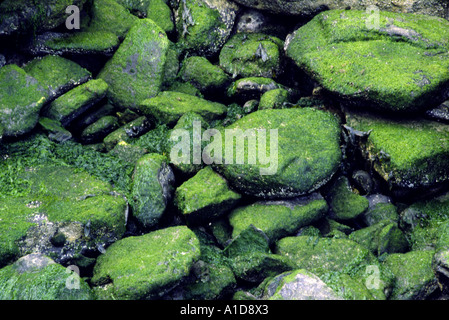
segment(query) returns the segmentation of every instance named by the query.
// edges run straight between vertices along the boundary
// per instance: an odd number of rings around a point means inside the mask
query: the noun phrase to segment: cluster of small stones
[[[417,300],[445,299],[449,289],[449,4],[445,0],[361,1],[211,0],[74,0],[17,1],[1,0],[0,9],[0,299],[97,300],[183,299],[224,300]],[[228,132],[248,132],[241,164],[220,145]],[[74,18],[65,11],[70,4],[79,8],[79,28],[68,29]],[[183,162],[173,158],[174,151],[182,151],[190,150]],[[237,150],[241,141],[232,141],[232,150]],[[195,150],[204,151],[198,162]]]

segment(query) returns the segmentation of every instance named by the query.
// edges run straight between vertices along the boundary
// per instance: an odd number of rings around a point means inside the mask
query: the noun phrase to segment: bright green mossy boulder
[[[90,12],[91,18],[87,30],[92,31],[107,31],[116,35],[119,39],[123,39],[134,23],[138,18],[130,13],[127,9],[114,0],[95,0],[92,5]]]
[[[61,122],[64,127],[69,126],[73,121],[106,96],[108,89],[107,83],[101,79],[94,79],[96,80],[91,80],[69,91],[52,102],[45,111],[44,114],[47,117]]]
[[[323,217],[327,213],[328,207],[327,203],[320,195],[294,199],[286,201],[260,201],[250,205],[238,208],[232,211],[229,216],[230,225],[233,227],[232,236],[234,238],[240,233],[248,227],[252,225],[260,229],[265,233],[272,243],[283,237],[292,235],[302,227],[309,225]]]
[[[438,286],[435,274],[432,268],[432,259],[435,251],[412,251],[403,254],[399,253],[393,254],[387,256],[383,264],[392,271],[395,277],[394,287],[393,288],[390,299],[399,300],[423,300],[429,297],[434,292],[438,290]]]
[[[107,183],[97,179],[84,172],[77,172],[72,168],[65,166],[53,166],[49,165],[22,173],[21,177],[14,177],[20,181],[26,182],[28,191],[19,196],[12,196],[2,199],[0,228],[0,263],[5,264],[11,259],[33,252],[40,252],[50,256],[57,262],[75,261],[82,256],[82,251],[88,248],[92,250],[99,250],[106,245],[122,237],[125,231],[127,203],[123,196],[113,193],[112,187]],[[54,239],[63,239],[55,244]]]
[[[266,92],[261,96],[258,108],[259,110],[268,109],[280,109],[285,107],[289,101],[289,93],[287,89],[281,88],[277,88],[279,89],[274,89]]]
[[[421,189],[435,186],[448,180],[449,174],[448,156],[449,152],[449,131],[447,126],[441,123],[423,120],[411,120],[391,119],[365,114],[349,113],[347,117],[347,125],[359,131],[370,132],[368,137],[359,142],[360,148],[365,159],[372,165],[374,169],[388,184],[393,191],[397,190],[406,193],[415,189]]]
[[[196,113],[202,117],[208,122],[215,119],[223,117],[226,111],[226,106],[220,103],[210,101],[184,93],[169,91],[163,91],[153,98],[142,101],[139,107],[140,111],[158,123],[173,126],[185,113],[190,112]]]
[[[41,58],[35,58],[26,64],[23,69],[30,75],[39,81],[40,84],[48,89],[49,93],[49,100],[63,94],[74,87],[87,81],[91,78],[91,72],[87,70],[71,60],[59,56],[51,55],[47,55]]]
[[[263,281],[265,278],[274,276],[281,273],[295,268],[295,263],[288,258],[277,254],[273,254],[269,246],[269,240],[262,230],[258,229],[251,225],[233,239],[223,250],[224,255],[229,259],[229,264],[234,273],[236,278],[255,283]]]
[[[195,54],[207,56],[217,54],[231,34],[239,7],[233,2],[226,0],[216,0],[212,1],[206,0],[182,0],[179,4],[177,15],[176,26],[178,33],[178,42],[184,50]]]
[[[56,263],[48,257],[38,254],[30,254],[21,258],[12,264],[0,269],[0,300],[93,300],[93,295],[88,283],[76,273]]]
[[[159,298],[179,284],[189,275],[194,262],[200,258],[200,244],[198,238],[191,230],[184,226],[177,226],[158,230],[139,236],[128,237],[114,243],[97,259],[92,280],[93,286],[101,286],[97,291],[103,290],[102,297],[110,299],[133,300]]]
[[[295,237],[285,237],[277,242],[274,252],[288,257],[295,263],[298,269],[305,269],[313,273],[323,279],[330,277],[334,277],[343,274],[349,275],[352,279],[363,285],[367,288],[374,299],[386,299],[386,291],[391,285],[392,278],[388,272],[383,270],[375,256],[366,248],[351,240],[334,238],[324,238],[309,236],[299,236]],[[374,270],[375,276],[375,280],[371,271]]]
[[[234,208],[240,199],[241,195],[229,189],[227,181],[217,173],[209,166],[208,166],[196,173],[195,176],[186,181],[176,189],[174,200],[175,204],[189,223],[208,222],[216,219]]]
[[[283,42],[279,39],[275,37],[257,33],[238,33],[229,39],[221,50],[219,58],[221,67],[228,73],[234,76],[245,77],[262,77],[275,78],[282,72],[282,66],[281,62],[282,54]]]
[[[369,202],[368,199],[353,192],[350,185],[348,180],[345,176],[341,176],[334,182],[327,196],[329,203],[330,208],[336,220],[344,221],[345,220],[355,219],[356,218],[367,210],[369,206]]]
[[[10,136],[19,136],[28,132],[34,128],[38,122],[39,112],[45,103],[48,96],[47,90],[34,78],[16,65],[10,64],[0,68],[0,126],[3,127],[3,134],[5,137]]]
[[[273,198],[292,197],[309,193],[315,191],[330,179],[339,167],[341,159],[340,140],[340,127],[339,120],[330,113],[311,108],[260,110],[245,116],[224,129],[222,133],[223,151],[220,155],[215,154],[213,158],[217,168],[224,176],[230,184],[242,193],[265,198]]]
[[[216,91],[223,88],[223,87],[227,82],[229,78],[223,70],[218,66],[212,64],[207,58],[199,56],[192,56],[185,59],[182,64],[182,67],[179,72],[179,77],[182,81],[191,83],[202,92]]]
[[[138,105],[144,100],[155,96],[159,91],[164,81],[165,71],[168,64],[167,59],[170,43],[165,33],[156,23],[149,19],[142,19],[135,22],[135,23],[128,32],[124,40],[113,56],[99,73],[98,77],[105,80],[109,85],[108,97],[113,104],[120,107],[126,107],[133,110],[138,109]]]
[[[375,25],[369,11],[346,10],[332,10],[318,14],[307,24],[297,30],[287,38],[286,54],[296,62],[303,70],[314,78],[325,89],[346,101],[363,109],[373,108],[391,112],[413,112],[425,110],[435,104],[441,103],[445,92],[449,87],[449,75],[447,71],[449,64],[449,39],[445,36],[449,31],[449,22],[443,18],[403,13],[379,12],[379,25]]]
[[[133,175],[132,194],[132,200],[133,214],[140,223],[146,228],[156,227],[158,223],[164,213],[167,206],[172,198],[174,187],[175,177],[166,157],[162,155],[154,153],[150,153],[145,155],[138,160],[135,167]]]

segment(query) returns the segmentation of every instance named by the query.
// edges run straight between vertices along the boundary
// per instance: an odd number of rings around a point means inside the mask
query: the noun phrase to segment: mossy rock
[[[76,86],[86,82],[91,79],[92,75],[90,71],[87,70],[71,60],[59,56],[51,55],[47,55],[40,58],[36,58],[27,63],[23,68],[27,73],[39,81],[40,84],[48,89],[49,93],[49,101],[65,93]]]
[[[221,135],[226,138],[221,156],[222,160],[214,154],[214,164],[232,186],[241,193],[264,198],[278,198],[293,197],[313,192],[329,181],[338,168],[341,160],[339,120],[333,115],[327,112],[311,108],[260,110],[245,116],[224,129]],[[264,140],[260,139],[265,132],[265,145],[258,143]]]
[[[241,198],[241,195],[229,189],[227,182],[224,178],[217,173],[209,166],[199,171],[191,178],[178,187],[175,192],[174,202],[179,210],[189,223],[209,222],[219,218],[224,214],[233,209]]]
[[[73,121],[105,97],[108,91],[108,86],[106,82],[101,79],[95,79],[78,86],[59,97],[51,103],[44,112],[44,115],[49,118],[59,121],[65,127],[69,126]]]
[[[434,254],[434,251],[413,251],[403,254],[399,253],[388,255],[384,261],[384,265],[391,270],[395,277],[395,281],[390,300],[424,300],[427,298],[438,289],[437,279],[432,268],[432,258]]]
[[[64,128],[59,121],[51,119],[44,117],[40,117],[39,120],[39,124],[44,130],[48,132],[48,137],[52,140],[58,142],[64,142],[68,140],[72,139],[72,133]]]
[[[141,116],[136,119],[124,125],[110,133],[103,139],[104,144],[107,151],[112,150],[120,141],[129,142],[133,139],[137,138],[142,135],[149,131],[151,127],[151,124],[145,116]]]
[[[264,299],[271,300],[343,300],[337,294],[318,277],[314,274],[304,269],[296,269],[298,270],[288,271],[283,273],[275,277],[266,284]]]
[[[361,219],[365,224],[369,226],[375,224],[384,220],[387,220],[392,222],[399,223],[399,217],[398,208],[394,204],[390,203],[378,203],[374,205],[369,207],[367,211],[366,211],[361,215]]]
[[[153,20],[157,24],[167,33],[171,33],[175,31],[175,25],[173,15],[173,13],[168,5],[165,0],[151,0],[146,10],[146,17]]]
[[[411,193],[415,190],[424,190],[447,181],[449,176],[447,159],[449,151],[449,132],[447,126],[437,122],[422,120],[404,120],[385,118],[377,116],[352,112],[347,114],[347,125],[355,129],[364,132],[369,133],[368,137],[358,143],[362,152],[363,157],[371,164],[374,169],[387,183],[391,190],[398,195]]]
[[[350,239],[366,247],[374,254],[380,257],[382,255],[386,253],[404,253],[408,251],[409,245],[405,235],[398,227],[396,223],[392,223],[389,221],[383,221],[376,224],[355,231],[349,235],[349,239]]]
[[[442,238],[446,233],[444,227],[449,218],[449,198],[447,193],[432,199],[418,201],[409,206],[400,213],[399,225],[405,230],[410,242],[412,250],[435,250],[438,246],[442,249],[447,246],[449,247],[449,240],[447,241]]]
[[[137,161],[134,171],[133,176],[132,193],[131,191],[132,201],[133,215],[142,226],[148,229],[156,226],[162,217],[173,195],[175,178],[171,168],[166,157],[159,154],[150,153],[143,156]]]
[[[341,176],[333,183],[327,195],[328,200],[330,209],[331,209],[335,219],[342,221],[354,219],[365,212],[369,206],[369,202],[366,198],[355,193],[350,186],[349,181],[345,176]]]
[[[76,56],[89,55],[111,56],[120,44],[120,40],[116,34],[112,32],[103,30],[87,30],[71,33],[62,33],[48,32],[37,36],[33,39],[28,48],[32,54],[37,55],[45,54],[64,55],[72,55]]]
[[[324,217],[328,210],[328,206],[325,200],[320,196],[302,197],[290,200],[270,201],[260,201],[250,205],[238,208],[232,211],[229,216],[229,221],[232,228],[232,237],[234,238],[240,233],[248,227],[252,225],[262,230],[270,240],[270,243],[273,243],[281,238],[292,235],[300,229],[313,223]]]
[[[163,91],[153,98],[142,101],[139,107],[141,112],[152,119],[157,123],[172,126],[187,112],[194,112],[201,116],[208,122],[224,116],[226,108],[223,104],[202,99],[188,94],[184,94],[179,92]]]
[[[97,259],[92,280],[94,286],[109,286],[107,292],[109,299],[133,300],[142,299],[154,299],[160,297],[182,282],[189,274],[194,262],[200,258],[200,243],[195,234],[185,226],[177,226],[158,230],[139,236],[128,237],[114,243]]]
[[[71,5],[77,5],[81,11],[86,0],[77,0],[73,1],[69,0],[45,0],[36,2],[32,0],[5,0],[0,2],[0,35],[27,34],[33,34],[47,30],[53,29],[59,26],[65,22],[68,16],[65,12],[66,8]]]
[[[401,0],[394,2],[379,0],[368,0],[361,2],[357,0],[347,0],[343,1],[337,0],[327,0],[316,2],[312,1],[296,0],[235,0],[241,5],[278,15],[296,16],[305,17],[312,17],[321,11],[332,9],[345,9],[350,8],[356,10],[365,10],[373,5],[376,9],[397,12],[407,12],[419,14],[426,14],[432,16],[437,16],[447,18],[448,16],[446,9],[444,0],[432,0],[424,2],[417,0]]]
[[[279,39],[275,37],[257,33],[237,33],[228,40],[220,52],[219,61],[222,68],[234,77],[259,77],[276,78],[282,73],[282,54],[283,42]]]
[[[333,273],[347,274],[352,279],[366,286],[373,298],[382,300],[386,299],[386,293],[391,286],[392,279],[390,274],[384,270],[374,255],[368,249],[349,239],[329,238],[302,236],[296,237],[286,237],[278,241],[274,250],[275,253],[289,257],[296,264],[296,268],[305,269],[320,277]],[[372,274],[368,271],[372,269],[377,271],[375,282],[371,287]]]
[[[269,240],[262,230],[258,229],[252,225],[251,225],[239,234],[224,248],[223,252],[229,259],[229,264],[235,275],[239,279],[246,281],[255,283],[260,282],[265,278],[274,276],[281,273],[295,268],[295,263],[288,258],[281,255],[273,254],[269,247]]]
[[[274,80],[270,78],[262,77],[248,77],[246,78],[238,79],[229,86],[227,90],[227,96],[230,98],[236,99],[239,101],[247,101],[251,99],[255,99],[259,100],[263,94],[269,91],[277,89],[283,88],[283,86],[279,84]]]
[[[119,128],[119,124],[116,116],[108,115],[102,117],[95,122],[85,128],[81,133],[80,137],[83,142],[87,144],[95,143],[101,141],[110,133],[115,130]]]
[[[258,110],[271,109],[281,109],[285,107],[286,107],[289,102],[289,93],[287,89],[281,88],[277,88],[279,89],[274,89],[266,92],[261,96],[258,108]]]
[[[403,13],[379,12],[379,25],[368,25],[372,18],[370,11],[344,10],[330,10],[317,15],[309,23],[295,31],[287,38],[286,54],[295,61],[297,65],[314,78],[325,89],[343,100],[364,109],[370,108],[383,111],[408,113],[422,111],[445,100],[444,95],[449,87],[449,78],[447,71],[449,64],[448,48],[449,42],[443,35],[449,31],[449,22],[443,18]]]
[[[170,42],[165,33],[156,23],[149,19],[142,19],[135,22],[128,32],[124,40],[113,56],[106,64],[100,72],[98,77],[105,80],[109,85],[108,97],[113,104],[120,107],[126,107],[132,110],[138,109],[138,105],[144,100],[155,96],[159,91],[164,81],[165,70],[167,63],[167,56],[170,46]]]
[[[11,259],[25,255],[32,252],[40,252],[49,256],[59,263],[66,263],[78,257],[87,249],[96,251],[122,237],[125,231],[127,202],[123,196],[114,193],[110,184],[97,179],[84,172],[78,172],[67,166],[54,166],[48,165],[23,173],[21,177],[15,177],[22,181],[27,181],[28,191],[22,195],[14,197],[8,197],[1,201],[5,204],[0,208],[1,222],[0,260],[3,265]],[[62,234],[64,241],[51,241]]]
[[[208,92],[215,91],[221,89],[225,86],[229,79],[225,72],[218,66],[212,64],[207,58],[198,56],[192,56],[185,59],[182,64],[182,67],[179,72],[179,76],[182,81],[190,83],[200,90],[202,92]]]
[[[177,14],[176,27],[178,34],[178,42],[183,49],[194,54],[210,56],[218,53],[231,34],[239,7],[235,3],[225,0],[182,0],[180,1]]]
[[[88,284],[75,272],[73,272],[59,264],[55,263],[51,258],[38,254],[30,254],[21,258],[12,264],[0,269],[0,300],[92,300],[94,296]]]
[[[3,134],[5,137],[12,136],[20,136],[32,130],[36,125],[38,121],[39,113],[44,105],[48,97],[47,91],[36,79],[29,75],[15,64],[10,64],[0,68],[0,124],[3,128]]]

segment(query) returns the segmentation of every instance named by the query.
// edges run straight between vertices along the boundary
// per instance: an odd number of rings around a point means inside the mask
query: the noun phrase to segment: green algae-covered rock
[[[346,101],[363,109],[372,108],[393,112],[409,112],[422,111],[443,101],[445,92],[449,86],[449,77],[447,70],[449,63],[449,40],[445,35],[449,30],[449,22],[442,18],[420,15],[384,12],[379,12],[379,25],[373,24],[369,11],[343,10],[332,10],[318,14],[313,20],[290,35],[286,41],[286,54],[296,62],[305,72],[309,74],[327,90]]]
[[[292,235],[302,227],[309,225],[323,217],[327,212],[328,206],[325,200],[319,195],[309,196],[290,200],[268,201],[260,201],[250,205],[238,208],[232,211],[229,216],[230,225],[233,227],[232,236],[234,238],[249,226],[252,225],[260,229],[265,233],[272,243],[283,237]]]
[[[138,18],[130,13],[127,9],[114,0],[95,0],[90,10],[91,19],[88,28],[82,30],[99,31],[107,31],[112,33],[119,37],[119,39],[123,39],[134,23]]]
[[[84,143],[88,144],[102,141],[104,137],[113,131],[119,128],[119,124],[116,116],[108,115],[102,117],[96,121],[85,128],[81,133],[80,137]]]
[[[229,86],[227,90],[227,94],[229,98],[235,99],[239,101],[245,102],[251,99],[260,99],[263,94],[269,91],[282,88],[282,85],[276,83],[273,79],[264,77],[248,77],[246,78],[238,79]]]
[[[175,204],[183,215],[190,223],[207,222],[217,219],[235,207],[240,199],[241,195],[229,189],[227,182],[224,178],[217,173],[209,166],[208,166],[196,173],[195,176],[186,181],[176,189],[174,200]]]
[[[64,128],[59,121],[51,119],[44,117],[40,117],[39,120],[39,124],[44,130],[48,132],[48,137],[52,140],[58,142],[63,142],[72,139],[72,133]]]
[[[404,233],[398,227],[396,223],[392,223],[389,221],[383,221],[365,228],[355,231],[349,235],[349,239],[350,239],[368,248],[374,255],[380,256],[385,253],[405,253],[408,249],[408,242]]]
[[[279,89],[274,89],[266,92],[261,96],[258,108],[259,110],[268,109],[280,109],[284,107],[289,101],[289,93],[287,89],[281,88],[277,88]]]
[[[98,77],[105,80],[109,86],[108,97],[114,105],[136,109],[141,102],[156,95],[159,91],[163,82],[170,42],[167,37],[164,31],[150,19],[142,19],[137,21],[129,31],[124,40],[113,56],[99,73]]]
[[[347,220],[354,219],[365,212],[369,208],[369,203],[368,199],[353,192],[349,183],[349,180],[344,176],[340,176],[335,182],[332,186],[327,196],[329,203],[330,208],[335,216],[335,219],[342,221]]]
[[[165,156],[155,153],[151,153],[145,155],[138,160],[134,169],[132,190],[131,194],[132,198],[132,202],[133,214],[140,223],[146,228],[150,228],[156,226],[161,218],[168,204],[172,198],[175,177],[171,169]]]
[[[141,116],[136,119],[127,123],[119,128],[115,130],[106,136],[103,140],[106,150],[109,151],[113,149],[118,143],[122,141],[127,142],[131,140],[132,138],[136,138],[142,135],[150,130],[151,124],[145,116]]]
[[[0,300],[92,300],[93,296],[92,292],[88,284],[76,273],[56,263],[51,259],[43,255],[34,253],[24,256],[12,264],[0,269]]]
[[[35,58],[26,64],[23,69],[30,75],[39,81],[40,84],[48,89],[49,93],[49,99],[52,99],[68,91],[78,85],[86,82],[92,77],[91,72],[72,61],[62,57],[53,55],[47,55],[41,58]]]
[[[367,287],[367,288],[374,299],[386,299],[386,291],[391,285],[392,280],[389,274],[383,270],[375,256],[366,248],[351,240],[335,238],[324,238],[305,236],[299,236],[295,237],[287,237],[280,240],[276,243],[275,253],[289,257],[296,265],[298,269],[305,269],[320,277],[326,277],[335,276],[339,274],[348,274],[350,278]],[[373,279],[371,270],[375,270],[375,279]],[[374,280],[374,284],[370,283]]]
[[[63,55],[72,55],[76,56],[89,55],[93,56],[98,55],[111,56],[120,44],[120,38],[113,32],[102,30],[94,30],[84,29],[79,32],[71,33],[61,33],[49,32],[36,36],[32,41],[28,47],[28,50],[34,55],[48,54]]]
[[[108,89],[108,84],[101,79],[94,79],[96,80],[91,80],[71,90],[54,100],[45,111],[44,114],[47,117],[61,122],[64,127],[69,126],[73,120],[77,118],[106,96]]]
[[[227,0],[181,0],[179,6],[177,16],[176,26],[180,45],[186,50],[196,54],[209,56],[218,53],[231,34],[239,7],[234,3]]]
[[[228,264],[222,250],[215,246],[215,242],[197,229],[193,230],[200,241],[200,245],[201,255],[198,261],[193,265],[192,270],[194,281],[186,285],[182,290],[184,300],[209,300],[224,299],[228,298],[235,288],[237,283],[234,274]]]
[[[272,198],[293,197],[313,192],[329,180],[339,167],[341,159],[339,121],[333,114],[311,108],[260,110],[247,115],[226,128],[222,135],[225,146],[222,155],[223,159],[215,159],[215,163],[219,163],[216,168],[221,172],[231,185],[242,193],[259,197]]]
[[[393,288],[390,299],[395,300],[423,300],[427,298],[438,289],[438,285],[432,266],[432,258],[434,254],[434,251],[412,251],[404,254],[399,253],[388,255],[384,261],[384,265],[389,268],[395,277],[394,287]]]
[[[139,108],[145,115],[152,118],[155,122],[172,126],[187,112],[192,112],[196,113],[202,117],[208,122],[215,119],[223,117],[226,111],[226,107],[221,103],[209,101],[192,95],[169,91],[164,91],[152,98],[142,101]]]
[[[218,66],[212,64],[207,58],[199,56],[192,56],[187,58],[183,62],[182,67],[179,72],[179,77],[185,82],[189,82],[197,88],[202,92],[206,92],[215,91],[224,87],[228,80],[228,77],[224,71]]]
[[[279,39],[275,37],[257,33],[238,33],[228,40],[220,52],[219,61],[222,68],[228,73],[236,77],[260,77],[275,78],[280,74],[282,69],[281,58],[281,50],[283,46],[283,42]]]
[[[223,252],[229,259],[230,266],[234,273],[236,278],[251,282],[260,282],[265,278],[274,276],[281,273],[295,268],[295,263],[291,261],[288,257],[272,253],[269,246],[269,240],[262,230],[258,229],[251,225],[238,235],[224,248]]]
[[[11,258],[19,257],[32,252],[38,252],[51,256],[57,263],[65,263],[81,257],[83,250],[100,250],[106,245],[122,237],[125,231],[127,203],[123,196],[113,193],[112,187],[107,183],[97,179],[84,172],[78,172],[67,166],[54,166],[48,165],[23,173],[21,177],[15,178],[27,182],[27,191],[19,196],[2,199],[0,228],[0,263],[5,265]],[[55,238],[64,239],[56,245],[51,240]]]
[[[399,222],[399,218],[398,209],[394,204],[390,203],[377,203],[369,207],[368,210],[364,212],[361,216],[362,221],[369,226],[385,220],[392,222],[397,223]]]
[[[10,64],[0,68],[0,124],[3,128],[3,134],[5,137],[12,136],[20,136],[32,130],[37,124],[40,111],[49,95],[46,90],[36,79],[29,75],[15,64]]]
[[[266,292],[264,298],[270,300],[342,300],[338,295],[319,278],[312,273],[304,269],[298,269],[300,270],[289,271],[281,274],[269,281],[266,286]]]
[[[238,3],[244,6],[276,14],[298,16],[312,16],[321,11],[331,9],[345,9],[350,8],[356,10],[366,10],[373,7],[382,10],[397,12],[406,12],[432,15],[430,16],[448,17],[447,9],[444,0],[431,0],[423,2],[419,0],[400,0],[396,1],[372,0],[366,0],[362,2],[358,0],[326,0],[316,1],[294,0],[234,0]],[[370,9],[373,11],[376,9]]]
[[[449,132],[447,126],[441,123],[423,120],[404,120],[383,118],[376,116],[351,113],[347,115],[347,122],[350,127],[365,132],[369,132],[369,136],[359,143],[364,157],[372,165],[374,169],[388,184],[391,189],[402,193],[438,185],[448,180],[449,175],[447,158],[449,153]]]
[[[194,262],[200,257],[200,243],[195,234],[185,226],[177,226],[158,230],[139,236],[128,237],[114,243],[97,259],[92,280],[94,286],[105,286],[110,299],[120,299],[129,300],[158,298],[173,288],[189,275]]]
[[[181,116],[174,127],[166,133],[165,153],[170,155],[170,163],[178,172],[187,177],[191,177],[206,165],[201,161],[193,161],[196,157],[196,153],[192,152],[195,144],[195,147],[199,138],[200,140],[208,126],[209,128],[209,122],[197,113],[189,111]],[[183,147],[189,147],[191,151],[187,154],[183,154]],[[200,142],[201,147],[205,147],[205,140]],[[182,133],[179,137],[177,132]],[[189,141],[184,141],[183,139],[187,139]],[[200,130],[197,129],[199,124]]]
[[[447,241],[441,242],[439,238],[443,237],[446,233],[445,226],[449,218],[449,198],[447,193],[432,199],[418,201],[409,206],[400,213],[400,218],[399,225],[405,230],[410,242],[412,250],[434,250],[439,246],[442,250],[446,245],[441,244]],[[446,244],[449,245],[449,240]]]
[[[0,2],[0,35],[11,35],[16,33],[23,34],[31,34],[55,28],[64,23],[68,16],[65,11],[68,6],[73,5],[78,6],[81,11],[86,0],[77,0],[73,1],[69,0],[42,0],[37,2],[32,0],[5,0]]]

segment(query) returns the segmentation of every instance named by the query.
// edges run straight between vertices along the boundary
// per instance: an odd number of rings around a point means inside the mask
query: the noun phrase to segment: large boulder
[[[242,5],[276,14],[299,16],[311,16],[320,11],[331,9],[345,9],[364,10],[375,5],[378,9],[383,10],[397,12],[402,12],[424,14],[448,18],[447,3],[443,0],[420,1],[418,0],[402,0],[396,1],[370,0],[361,1],[353,0],[321,0],[317,1],[299,0],[233,0]]]
[[[321,13],[313,18],[309,23],[290,34],[286,40],[286,54],[301,68],[325,89],[344,102],[365,109],[371,108],[391,112],[409,113],[423,111],[444,101],[449,93],[449,76],[447,72],[449,65],[449,57],[447,53],[449,46],[449,40],[445,35],[449,30],[449,22],[442,18],[421,15],[380,12],[378,21],[371,22],[369,12],[353,10],[332,10]]]
[[[169,63],[167,63],[170,49],[170,42],[165,33],[156,23],[149,19],[142,19],[135,22],[135,23],[128,32],[124,40],[113,56],[99,73],[98,77],[106,81],[109,86],[108,97],[113,104],[119,107],[127,107],[134,110],[138,109],[138,105],[144,100],[152,97],[158,94],[164,81],[166,69]]]
[[[217,151],[212,158],[217,168],[221,172],[231,185],[242,193],[264,198],[272,198],[293,197],[313,192],[330,180],[333,175],[339,167],[341,159],[339,120],[333,115],[327,112],[311,108],[300,109],[282,109],[260,110],[247,115],[226,128],[221,136],[224,142],[223,151],[217,158]]]
[[[72,266],[66,268],[61,265],[56,263],[50,258],[41,254],[34,253],[25,256],[17,260],[15,263],[0,269],[0,300],[93,300],[93,294],[91,289],[85,280],[80,277],[79,270]]]
[[[189,275],[194,262],[200,258],[200,246],[198,238],[191,230],[184,226],[177,226],[158,230],[139,236],[131,236],[118,241],[113,244],[97,259],[92,280],[92,284],[97,287],[96,291],[101,293],[103,299],[114,299],[130,300],[158,298],[171,290],[183,281]]]
[[[0,68],[0,127],[3,127],[3,134],[5,137],[12,136],[20,136],[32,130],[37,124],[40,111],[44,105],[48,97],[47,89],[42,86],[35,78],[29,75],[15,64],[11,64]]]

